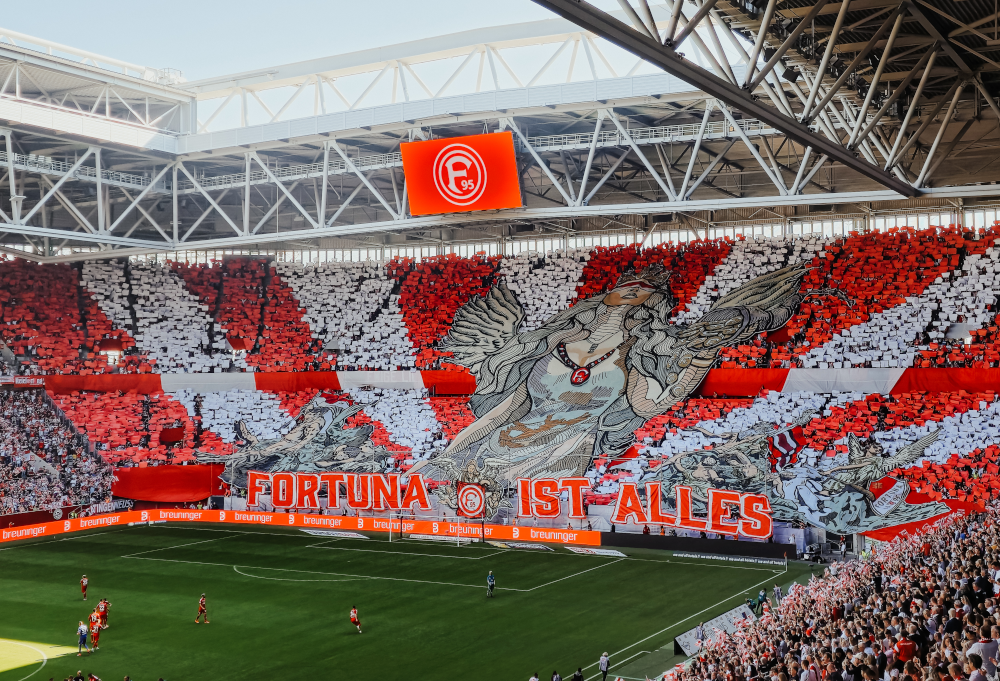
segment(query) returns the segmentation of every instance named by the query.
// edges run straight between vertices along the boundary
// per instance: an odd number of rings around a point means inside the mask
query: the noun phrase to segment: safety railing
[[[38,155],[13,153],[13,164],[22,169],[47,174],[63,176],[72,169],[75,161],[60,161],[46,156]],[[110,170],[101,170],[101,179],[108,182],[140,188],[150,185],[151,179],[148,175],[140,175]],[[97,172],[94,166],[81,165],[75,172],[77,178],[97,180]],[[7,151],[0,151],[0,167],[9,164]]]
[[[402,166],[402,161],[400,152],[387,153],[356,157],[350,160],[358,171],[382,169]],[[271,174],[280,181],[301,179],[323,176],[323,162],[273,168],[269,168]],[[245,184],[248,180],[245,172],[232,174],[196,178],[200,186],[206,189],[221,189]],[[330,158],[328,174],[342,174],[349,171],[346,162],[339,158]],[[258,167],[250,172],[249,183],[256,184],[271,182],[270,178],[264,170]],[[188,180],[178,179],[178,191],[194,191],[194,185]]]
[[[685,124],[627,129],[628,135],[636,144],[645,144],[675,141],[688,141],[697,138],[701,125],[700,123]],[[528,142],[537,151],[552,149],[587,148],[592,142],[594,133],[574,133],[570,134],[529,137]],[[746,135],[755,136],[779,134],[777,130],[757,119],[744,119],[736,122]],[[617,129],[602,131],[598,134],[597,146],[624,146],[629,144],[627,137]],[[729,137],[737,132],[728,121],[712,121],[706,125],[705,136],[709,138]]]

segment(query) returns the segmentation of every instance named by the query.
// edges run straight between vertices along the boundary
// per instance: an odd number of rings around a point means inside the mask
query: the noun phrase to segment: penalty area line
[[[361,581],[369,578],[364,577],[337,579],[297,579],[270,577],[255,575],[241,571],[237,565],[233,565],[233,570],[239,574],[248,577],[273,581],[302,582],[324,582],[322,583],[333,582]],[[269,569],[271,568],[258,568],[254,567],[249,569]]]
[[[588,572],[606,567],[627,559],[625,558],[620,558],[603,564],[548,582],[529,589],[523,590],[530,592],[562,581],[573,578]]]
[[[304,548],[311,548],[344,551],[367,552],[371,553],[401,555],[423,557],[449,558],[467,560],[478,560],[507,552],[503,550],[499,550],[480,556],[475,557],[469,556],[456,556],[444,554],[433,554],[417,552],[354,548],[335,546],[326,546],[320,543],[306,545]]]

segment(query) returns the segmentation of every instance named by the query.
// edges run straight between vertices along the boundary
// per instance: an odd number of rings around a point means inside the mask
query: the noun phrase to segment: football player
[[[195,623],[200,623],[199,620],[204,614],[204,623],[210,623],[208,619],[207,610],[206,597],[204,593],[203,593],[200,598],[198,606],[198,615],[196,616]]]

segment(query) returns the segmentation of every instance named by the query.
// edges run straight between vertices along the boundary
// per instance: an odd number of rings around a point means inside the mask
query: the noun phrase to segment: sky
[[[47,0],[43,6],[19,2],[4,13],[2,27],[153,68],[177,68],[190,80],[282,64],[488,26],[552,18],[553,14],[530,0],[421,0],[283,0],[279,2],[256,0],[172,0],[168,3],[137,3],[132,0]],[[608,10],[616,3],[600,0],[596,5]]]

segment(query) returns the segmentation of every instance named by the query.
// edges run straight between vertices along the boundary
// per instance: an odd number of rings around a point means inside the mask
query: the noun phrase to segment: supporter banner
[[[88,516],[119,511],[131,510],[135,504],[132,499],[113,499],[115,500],[86,505],[66,506],[52,509],[10,514],[0,516],[0,526],[9,528],[30,525],[36,525],[68,518],[73,514]]]
[[[20,388],[35,387],[44,387],[46,383],[46,377],[40,376],[0,376],[0,386],[9,387],[11,386]]]
[[[200,501],[214,495],[224,494],[225,490],[221,478],[224,468],[221,464],[191,465],[190,466],[172,465],[145,467],[117,468],[112,486],[113,496],[143,501],[164,502],[191,502]]]
[[[292,528],[371,532],[388,532],[446,537],[503,541],[515,540],[591,546],[600,546],[600,532],[580,531],[444,521],[415,520],[290,513],[274,513],[247,511],[214,510],[154,509],[70,519],[34,525],[0,529],[0,542],[60,535],[66,533],[143,523],[174,522],[194,522],[261,525]]]
[[[620,485],[611,522],[615,524],[660,525],[732,536],[740,535],[756,539],[765,539],[774,533],[768,498],[764,495],[712,488],[705,489],[708,514],[703,518],[693,516],[692,487],[676,485],[671,505],[676,511],[672,514],[663,509],[664,493],[660,482],[651,482],[644,485],[641,494],[637,483],[625,482]],[[571,518],[582,519],[586,517],[583,492],[591,487],[589,478],[520,478],[516,481],[518,494],[517,509],[519,517],[556,518],[564,513]],[[561,495],[566,495],[566,504],[561,502]]]
[[[14,527],[41,524],[61,519],[68,516],[79,508],[74,506],[65,506],[49,510],[41,510],[10,514],[4,515],[0,515],[0,526],[5,527]]]
[[[511,131],[406,143],[400,145],[411,215],[420,215],[514,208],[522,206],[518,172]]]
[[[660,536],[655,531],[647,535],[633,532],[622,532],[602,532],[601,546],[607,547],[652,549],[686,553],[716,556],[720,561],[722,556],[731,556],[741,561],[745,558],[760,558],[777,559],[783,563],[786,559],[797,557],[795,544],[772,543],[767,541],[748,541],[719,538],[718,539],[687,536]]]
[[[724,555],[707,553],[695,553],[689,552],[673,551],[673,557],[678,558],[688,558],[726,562],[760,564],[783,566],[787,565],[787,559],[747,556]]]
[[[247,505],[252,508],[259,507],[263,496],[268,495],[270,505],[281,510],[329,509],[432,511],[432,505],[423,476],[417,472],[409,475],[351,472],[308,472],[247,470],[246,475]],[[707,513],[705,517],[695,516],[691,488],[681,485],[674,487],[673,514],[664,511],[662,503],[664,496],[659,482],[645,484],[641,495],[636,483],[626,482],[621,485],[611,522],[616,524],[661,525],[730,536],[739,536],[764,540],[773,534],[773,525],[768,498],[763,495],[718,489],[707,489]],[[519,478],[516,482],[517,498],[514,502],[519,517],[553,519],[566,515],[570,518],[582,520],[587,517],[583,494],[590,486],[588,478],[540,479]],[[455,492],[449,491],[446,496],[456,495],[459,515],[473,518],[482,516],[487,502],[484,487],[459,481]],[[325,492],[325,504],[320,500]]]
[[[701,647],[703,642],[715,637],[717,629],[731,635],[737,628],[756,621],[756,616],[745,603],[741,605],[681,634],[674,639],[676,654],[682,652],[689,656],[694,655]]]
[[[144,394],[163,392],[159,374],[101,374],[88,376],[66,375],[59,375],[47,376],[45,386],[48,391],[55,394],[65,394],[78,391],[111,392],[117,391]]]

